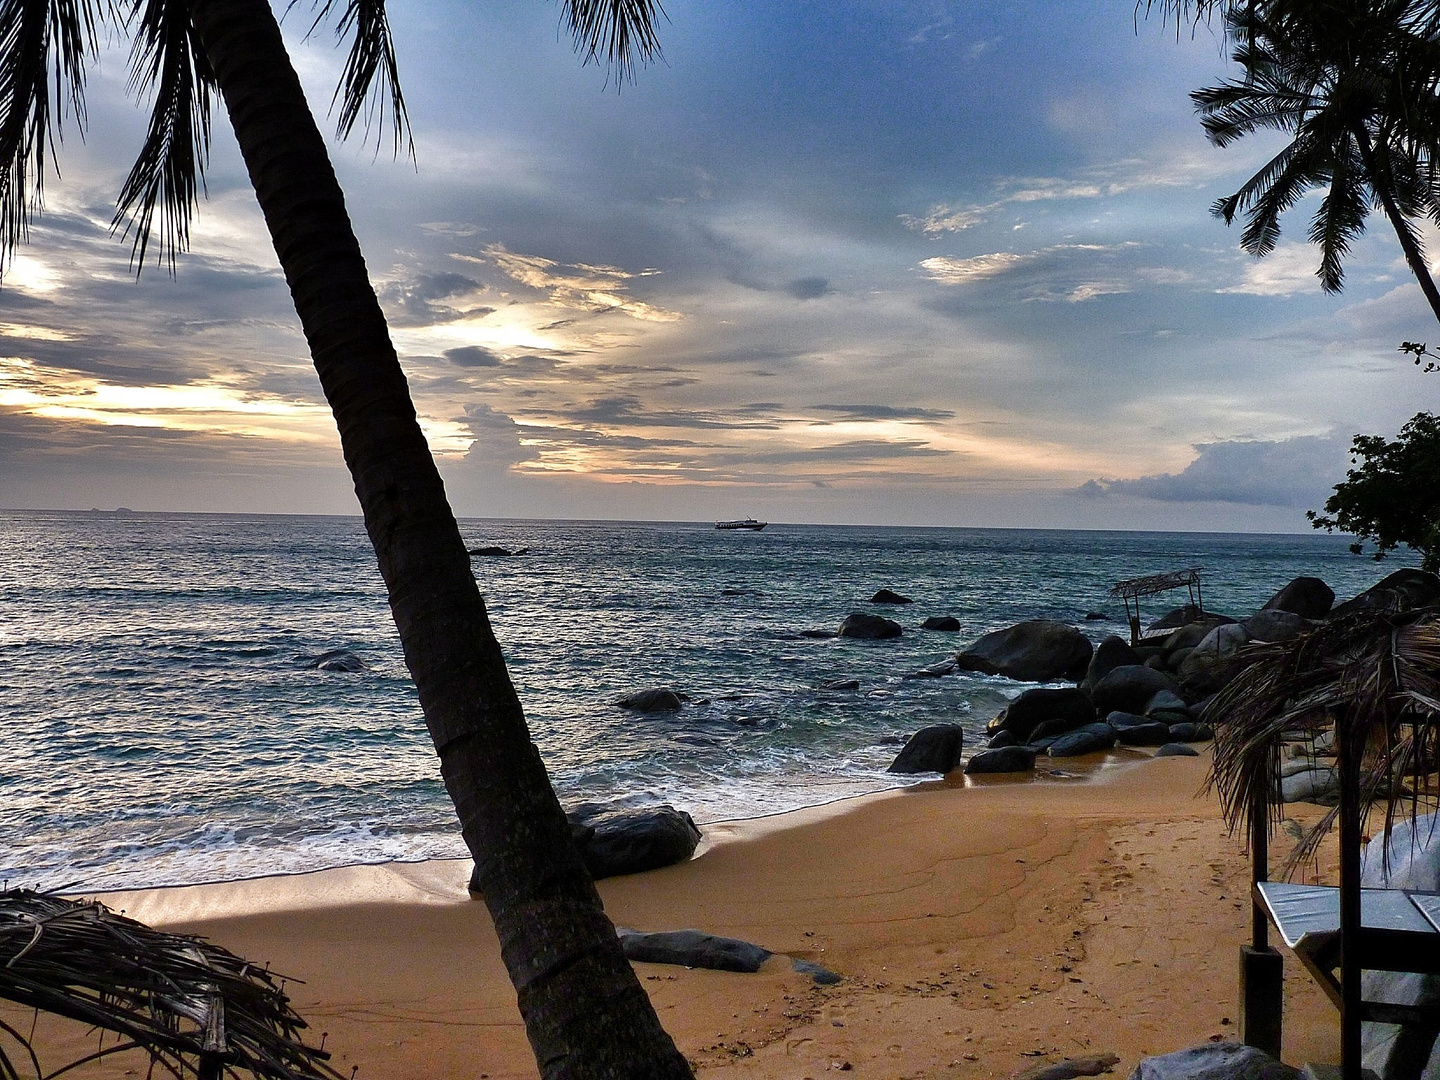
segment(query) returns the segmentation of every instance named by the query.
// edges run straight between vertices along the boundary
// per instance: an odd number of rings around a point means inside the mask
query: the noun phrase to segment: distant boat
[[[742,520],[722,521],[717,521],[715,526],[716,530],[744,530],[759,531],[765,528],[768,522],[760,522],[750,517]]]

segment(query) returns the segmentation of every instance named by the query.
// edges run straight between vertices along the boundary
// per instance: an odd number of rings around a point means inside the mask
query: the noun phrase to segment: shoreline
[[[874,1078],[1006,1078],[1042,1060],[1114,1051],[1126,1076],[1141,1056],[1236,1036],[1237,947],[1249,938],[1248,866],[1240,840],[1225,833],[1214,797],[1196,797],[1210,759],[1206,756],[1144,760],[1079,782],[927,783],[720,827],[714,845],[687,863],[597,883],[614,923],[647,931],[690,927],[755,942],[779,954],[753,975],[637,963],[636,969],[666,1027],[703,1078],[797,1080],[839,1069]],[[132,916],[201,935],[303,982],[289,984],[295,1007],[327,1041],[341,1072],[359,1064],[357,1080],[426,1077],[531,1080],[537,1075],[487,913],[466,891],[468,859],[322,870],[303,875],[103,895]],[[1286,1061],[1336,1060],[1334,1011],[1292,959],[1287,965]],[[42,1023],[43,1058],[54,1069],[70,1049],[94,1048],[91,1036]],[[822,988],[791,968],[790,959],[812,960],[842,975],[841,984]],[[97,1076],[124,1076],[120,1061]]]

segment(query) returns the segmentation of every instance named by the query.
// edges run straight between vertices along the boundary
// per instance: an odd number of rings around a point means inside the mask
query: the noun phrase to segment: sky
[[[1354,433],[1394,434],[1414,412],[1435,407],[1440,388],[1397,351],[1401,340],[1431,340],[1435,323],[1380,215],[1349,256],[1344,293],[1322,294],[1305,234],[1318,195],[1290,210],[1277,251],[1256,261],[1209,211],[1282,145],[1271,135],[1219,150],[1205,140],[1188,92],[1235,74],[1215,33],[1135,20],[1131,0],[992,2],[945,0],[669,0],[660,29],[663,56],[626,84],[573,53],[551,0],[391,0],[389,7],[414,134],[413,160],[358,136],[331,145],[338,175],[427,436],[459,516],[696,520],[753,516],[778,522],[1299,532],[1345,471]],[[236,147],[221,114],[191,244],[173,275],[151,265],[136,280],[128,243],[110,233],[115,198],[141,140],[146,113],[127,93],[125,39],[112,35],[90,79],[86,135],[69,128],[39,216],[0,285],[0,507],[299,513],[358,513],[331,419]],[[283,22],[294,60],[324,129],[343,56],[326,31],[309,36],[302,6]]]

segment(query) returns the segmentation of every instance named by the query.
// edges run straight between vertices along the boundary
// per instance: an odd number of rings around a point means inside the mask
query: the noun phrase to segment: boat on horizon
[[[763,530],[769,522],[762,522],[752,518],[727,521],[717,521],[714,527],[718,530],[743,530],[758,531]]]

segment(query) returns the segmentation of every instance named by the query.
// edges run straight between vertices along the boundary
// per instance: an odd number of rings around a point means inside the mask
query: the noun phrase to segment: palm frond
[[[134,27],[129,88],[136,96],[152,93],[154,98],[146,138],[119,195],[112,228],[133,239],[132,261],[137,273],[143,268],[157,212],[160,220],[158,257],[174,273],[177,254],[188,247],[190,220],[203,184],[210,137],[210,116],[217,83],[193,30],[185,0],[132,0],[128,20]]]
[[[1351,152],[1338,154],[1332,169],[1330,187],[1313,219],[1308,239],[1321,249],[1321,263],[1317,273],[1324,291],[1334,293],[1342,291],[1344,275],[1343,261],[1350,249],[1351,242],[1363,233],[1368,209],[1364,183],[1364,171],[1357,154],[1346,144],[1341,147]]]
[[[562,18],[578,52],[582,53],[586,62],[603,60],[617,76],[617,83],[632,79],[636,62],[643,64],[660,55],[656,18],[664,17],[664,11],[658,0],[563,0]]]
[[[63,122],[68,114],[83,131],[85,119],[84,81],[86,60],[96,51],[95,31],[98,0],[0,0],[0,277],[15,247],[27,238],[29,217],[43,205],[43,188],[50,143],[63,137]]]
[[[363,118],[367,131],[374,127],[377,133],[377,146],[387,126],[392,132],[392,152],[398,157],[402,150],[414,157],[413,138],[400,82],[395,49],[384,0],[344,0],[344,7],[337,18],[336,35],[341,40],[353,36],[343,73],[331,104],[340,103],[337,131],[342,140],[351,134],[357,122]],[[316,25],[333,14],[342,0],[326,0],[316,15]]]

